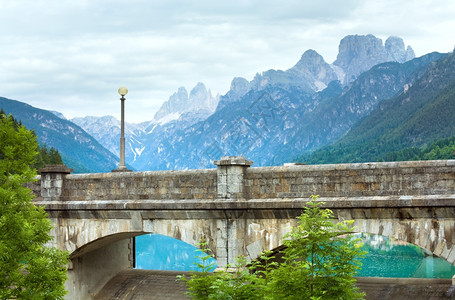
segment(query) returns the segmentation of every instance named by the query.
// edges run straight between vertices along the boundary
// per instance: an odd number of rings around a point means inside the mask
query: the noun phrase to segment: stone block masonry
[[[254,163],[248,160],[244,157],[222,157],[222,159],[213,163],[218,166],[217,175],[217,197],[221,199],[234,199],[238,198],[241,199],[245,198],[244,189],[244,180],[246,169]]]
[[[171,199],[175,200],[182,199],[212,199],[216,198],[216,170],[167,171],[143,172],[126,172],[83,174],[73,174],[64,176],[64,185],[48,175],[45,170],[41,170],[41,175],[38,182],[30,186],[35,193],[37,190],[36,185],[40,185],[45,187],[53,185],[60,185],[59,191],[54,192],[51,198],[46,190],[41,189],[41,193],[36,196],[39,198],[53,200],[75,201],[108,200],[112,201],[121,200],[140,200],[153,199],[158,200]]]
[[[327,198],[363,197],[416,196],[453,194],[455,190],[455,160],[398,162],[345,164],[319,165],[288,165],[284,166],[251,168],[252,162],[242,157],[224,157],[219,161],[215,161],[217,169],[173,171],[127,172],[86,174],[69,174],[69,169],[47,168],[40,170],[42,175],[38,177],[38,181],[29,185],[37,199],[72,201],[119,200],[201,200],[230,199],[246,200],[307,198],[314,193]]]
[[[295,223],[310,195],[318,194],[325,207],[334,210],[334,217],[339,220],[352,219],[358,231],[386,236],[416,244],[455,265],[455,160],[345,164],[331,165],[288,165],[272,167],[251,167],[252,162],[243,157],[222,157],[216,164],[217,169],[175,171],[119,172],[92,174],[68,174],[69,170],[64,166],[43,168],[36,182],[29,184],[37,205],[44,206],[55,226],[52,232],[55,246],[69,251],[72,262],[68,275],[68,299],[88,299],[116,274],[131,267],[132,237],[147,233],[163,234],[195,245],[202,239],[207,241],[220,267],[235,263],[238,254],[254,260],[264,250],[274,250],[281,246],[283,237]]]
[[[441,160],[439,161],[422,161],[400,162],[340,164],[320,165],[291,165],[275,167],[251,168],[247,170],[244,178],[245,198],[250,199],[285,198],[307,198],[311,195],[317,194],[323,197],[335,198],[352,197],[401,196],[406,195],[410,196],[452,194],[455,190],[455,160]]]

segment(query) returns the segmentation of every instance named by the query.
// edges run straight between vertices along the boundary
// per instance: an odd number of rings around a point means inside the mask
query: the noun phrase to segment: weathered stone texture
[[[216,170],[193,170],[189,171],[172,171],[166,172],[162,171],[152,172],[129,172],[67,175],[60,199],[68,201],[107,200],[113,201],[118,200],[172,199],[212,199],[216,198]],[[42,196],[46,199],[46,194]]]
[[[129,200],[198,199],[202,200],[213,199],[236,199],[307,198],[315,193],[323,197],[334,197],[405,196],[453,194],[455,190],[455,163],[451,161],[428,161],[326,165],[297,165],[274,167],[248,168],[251,163],[246,160],[240,162],[236,159],[218,161],[218,170],[161,171],[153,172],[134,172],[66,175],[57,173],[43,173],[36,184],[29,184],[33,191],[39,198],[51,200],[78,201],[103,200]],[[39,184],[41,184],[41,193],[37,193]]]
[[[37,179],[33,182],[30,182],[25,185],[26,187],[30,189],[32,193],[35,197],[40,196],[41,192],[41,176],[38,176],[34,179]]]
[[[425,195],[452,194],[455,190],[455,166],[453,161],[435,161],[399,162],[345,164],[329,165],[295,165],[275,167],[251,168],[247,169],[245,175],[245,197],[249,199],[280,198],[307,198],[311,195],[316,194],[322,197],[340,197],[410,195]]]
[[[239,254],[254,260],[262,250],[273,250],[281,246],[283,237],[295,223],[310,195],[317,194],[324,207],[332,209],[337,220],[354,220],[359,232],[383,235],[416,244],[455,265],[455,160],[327,165],[287,165],[279,167],[250,168],[251,162],[242,157],[225,157],[216,163],[218,169],[204,170],[144,172],[120,172],[101,174],[75,174],[43,173],[36,183],[29,185],[36,195],[35,204],[44,205],[51,219],[56,226],[52,233],[55,245],[70,251],[75,267],[70,273],[80,286],[85,284],[79,269],[90,270],[90,262],[86,258],[97,253],[103,261],[103,251],[130,253],[128,249],[108,248],[114,244],[141,234],[154,233],[170,236],[195,245],[202,239],[206,240],[213,251],[220,267],[235,263],[235,259]],[[128,259],[101,277],[104,282],[127,266]],[[86,294],[93,290],[94,286],[85,290]]]

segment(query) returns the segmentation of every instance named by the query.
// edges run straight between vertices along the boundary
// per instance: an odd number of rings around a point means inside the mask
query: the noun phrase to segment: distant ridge
[[[305,51],[293,67],[287,70],[270,70],[256,74],[252,81],[237,76],[232,80],[230,89],[225,95],[213,97],[203,83],[198,83],[189,93],[182,86],[165,102],[152,120],[138,124],[126,124],[126,161],[136,170],[155,170],[213,168],[213,161],[225,155],[243,155],[254,161],[255,166],[278,165],[292,160],[301,155],[308,155],[351,134],[359,124],[382,108],[383,103],[413,88],[416,83],[444,54],[432,53],[416,58],[412,48],[405,45],[400,37],[390,37],[384,42],[372,35],[351,35],[340,40],[338,57],[333,64],[325,62],[322,56],[312,49]],[[113,153],[118,153],[119,121],[112,116],[75,118],[71,119]]]
[[[347,84],[356,79],[361,73],[370,69],[374,66],[381,63],[393,61],[403,63],[415,58],[414,50],[409,46],[406,49],[402,39],[394,36],[389,37],[383,45],[382,39],[380,39],[370,34],[368,35],[350,35],[343,38],[340,43],[337,58],[333,65],[340,67],[345,73],[342,83]]]
[[[77,173],[88,172],[107,172],[116,168],[117,158],[102,146],[97,141],[78,126],[67,120],[58,117],[52,112],[36,108],[27,104],[18,101],[0,97],[0,106],[7,114],[11,114],[29,129],[33,129],[37,135],[39,144],[45,144],[49,147],[53,147],[58,150],[64,162]]]
[[[302,156],[297,160],[313,163],[363,162],[368,161],[381,161],[399,158],[398,152],[409,147],[422,147],[442,139],[450,138],[455,136],[455,56],[453,52],[427,66],[422,75],[412,83],[406,84],[400,94],[390,99],[386,99],[380,102],[377,109],[358,123],[342,138],[338,141],[309,155]]]
[[[404,69],[414,70],[431,61],[423,59],[403,68],[400,64],[413,59],[415,55],[410,46],[406,46],[400,37],[390,37],[384,42],[372,35],[350,35],[341,40],[336,61],[332,64],[325,62],[323,57],[314,50],[305,51],[298,62],[288,70],[270,70],[257,74],[251,81],[237,76],[232,80],[230,90],[223,96],[213,97],[202,83],[198,83],[189,93],[182,86],[165,102],[150,122],[127,125],[127,160],[138,170],[202,168],[213,167],[211,162],[223,155],[245,155],[254,160],[256,165],[269,165],[288,161],[301,152],[313,151],[339,138],[358,120],[371,112],[382,99],[392,97],[402,89],[410,73]],[[73,120],[92,134],[104,145],[114,153],[118,153],[118,145],[111,142],[118,139],[118,124],[78,118]],[[360,76],[376,65],[385,62],[396,62],[365,77]]]

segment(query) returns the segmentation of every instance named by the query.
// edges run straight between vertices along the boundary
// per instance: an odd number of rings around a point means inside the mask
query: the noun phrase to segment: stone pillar
[[[254,163],[248,160],[242,156],[227,156],[222,158],[218,161],[214,161],[214,164],[217,165],[217,197],[223,199],[240,199],[244,198],[244,174],[246,169]]]
[[[242,156],[226,156],[213,163],[217,166],[217,197],[220,199],[245,199],[244,182],[244,176],[247,168],[251,166],[254,162],[247,160]],[[218,267],[223,268],[229,264],[234,265],[239,254],[244,254],[242,250],[241,241],[243,241],[242,230],[238,230],[242,228],[243,220],[239,220],[239,217],[231,214],[226,214],[226,219],[217,221],[218,234],[217,237],[216,256]]]
[[[63,187],[63,181],[66,174],[70,174],[74,170],[69,168],[65,165],[47,165],[37,171],[41,174],[41,196],[46,200],[57,200],[62,195]]]

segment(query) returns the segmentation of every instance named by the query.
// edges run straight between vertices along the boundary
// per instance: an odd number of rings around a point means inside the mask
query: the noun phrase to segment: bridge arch
[[[54,242],[58,247],[69,252],[71,258],[74,258],[107,245],[111,243],[138,235],[148,233],[143,229],[141,215],[136,212],[124,213],[122,218],[111,217],[105,218],[86,214],[88,213],[83,211],[81,212],[73,212],[70,217],[62,217],[59,215],[53,216],[51,213],[51,221],[54,225],[51,235],[55,237]]]
[[[416,245],[432,254],[445,260],[455,266],[455,241],[453,240],[455,229],[455,220],[445,219],[426,219],[425,218],[412,220],[388,219],[354,219],[354,228],[356,233],[365,233],[384,236]],[[264,250],[272,251],[283,246],[283,237],[296,223],[296,219],[283,219],[281,220],[275,220],[271,223],[267,220],[251,220],[245,233],[244,253],[240,253],[246,256],[249,261],[253,260],[259,257]],[[347,219],[338,216],[337,221],[342,221]],[[340,211],[335,210],[335,214],[340,215]]]
[[[88,243],[77,248],[72,252],[70,254],[70,259],[74,259],[84,255],[88,253],[110,245],[123,240],[130,240],[131,238],[145,234],[148,234],[145,232],[124,232],[122,233],[117,233],[105,236],[102,237]]]
[[[75,292],[70,292],[67,297],[74,298],[92,293],[92,289],[103,285],[104,277],[86,279],[85,274],[101,272],[93,268],[109,258],[102,253],[128,253],[131,249],[131,237],[143,233],[157,233],[176,238],[195,246],[202,239],[208,240],[208,246],[213,250],[219,266],[234,262],[239,253],[250,259],[256,259],[263,250],[270,250],[280,246],[284,235],[294,223],[311,194],[319,194],[326,208],[332,209],[339,220],[354,220],[359,231],[388,236],[415,244],[454,264],[455,260],[455,160],[319,165],[289,165],[270,167],[250,168],[252,162],[243,157],[223,157],[220,161],[216,161],[217,169],[177,171],[119,172],[92,174],[68,174],[69,170],[44,168],[36,182],[28,185],[36,197],[34,201],[36,205],[44,206],[55,226],[53,246],[72,252],[72,262],[69,273],[69,286],[75,286]],[[129,259],[123,259],[110,275],[130,267]],[[92,288],[83,288],[87,281],[93,282]],[[98,264],[90,265],[90,259]]]
[[[439,220],[435,219],[401,220],[393,219],[384,220],[369,219],[354,220],[354,225],[358,233],[366,233],[385,236],[393,239],[402,241],[419,246],[421,248],[426,250],[434,255],[443,259],[455,266],[455,249],[452,238],[455,227],[455,221],[443,219]]]
[[[196,247],[203,241],[207,242],[209,248],[215,251],[217,247],[217,235],[219,235],[219,220],[201,219],[178,219],[171,222],[167,219],[154,219],[152,220],[144,220],[144,226],[148,233],[159,234],[177,239]]]

